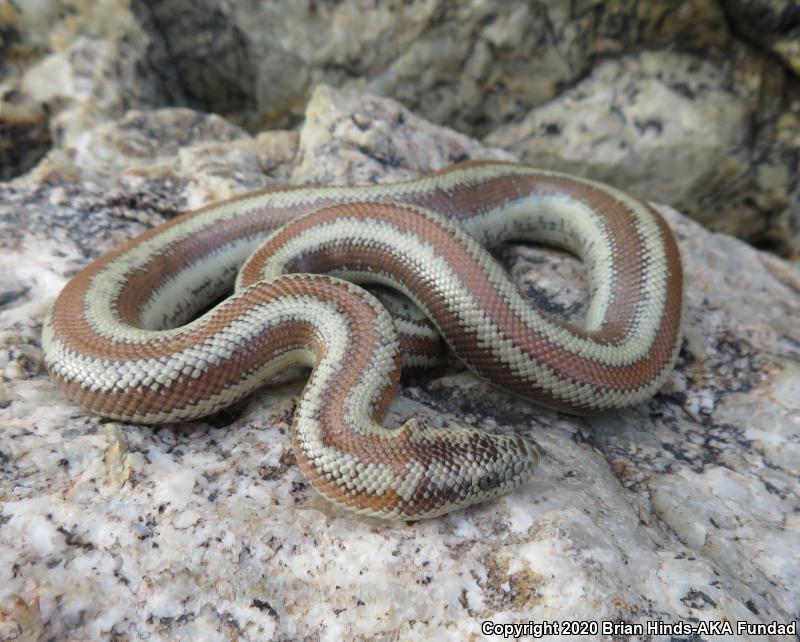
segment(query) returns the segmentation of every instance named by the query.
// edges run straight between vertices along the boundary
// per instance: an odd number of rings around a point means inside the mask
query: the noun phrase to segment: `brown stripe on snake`
[[[488,323],[495,325],[503,336],[527,354],[553,370],[559,379],[582,382],[598,390],[615,391],[635,391],[671,366],[674,337],[680,326],[680,307],[664,315],[654,337],[667,337],[667,342],[655,340],[649,350],[633,361],[618,365],[609,364],[592,358],[576,359],[570,351],[542,332],[534,331],[529,320],[520,314],[497,292],[488,275],[465,244],[454,242],[457,232],[429,215],[407,207],[388,204],[351,204],[326,208],[289,223],[261,246],[242,269],[241,284],[287,272],[346,272],[349,278],[359,272],[366,283],[376,273],[413,293],[461,358],[482,376],[515,393],[570,412],[591,412],[593,408],[566,403],[535,381],[519,379],[501,360],[486,357],[486,350],[479,346],[477,335],[466,328],[447,301],[447,295],[402,248],[403,244],[381,244],[378,234],[414,235],[426,243],[452,267],[460,283],[467,284],[476,306],[475,313],[485,312]],[[610,308],[610,323],[592,332],[557,319],[551,321],[573,334],[603,344],[614,344],[632,333],[637,299],[630,296],[634,303]],[[335,224],[343,227],[348,224],[363,233],[379,221],[391,226],[392,232],[378,230],[375,236],[353,239],[342,236],[322,245],[312,246],[295,256],[282,251],[288,243],[304,235],[313,238],[316,230]],[[641,272],[622,269],[618,275],[616,292],[629,292],[641,287]],[[627,226],[610,224],[614,238],[632,238],[636,231]],[[680,292],[680,274],[676,269],[667,288],[668,292]],[[270,265],[272,258],[281,256],[281,262]],[[502,269],[492,262],[498,275]]]
[[[654,393],[668,375],[678,352],[682,306],[680,257],[668,227],[651,208],[605,185],[513,164],[467,163],[406,183],[349,188],[297,187],[270,189],[204,208],[157,227],[92,264],[66,285],[43,329],[44,354],[53,379],[72,397],[100,414],[146,423],[183,420],[206,415],[245,396],[287,365],[307,365],[313,369],[295,414],[291,436],[299,465],[314,487],[332,501],[356,511],[384,517],[425,518],[503,494],[527,480],[539,460],[534,447],[523,439],[452,425],[436,430],[412,418],[396,431],[381,426],[399,377],[398,341],[391,318],[372,295],[331,277],[294,275],[243,285],[256,260],[248,259],[233,295],[185,326],[191,315],[211,305],[232,283],[236,272],[273,228],[306,213],[274,238],[286,241],[273,247],[280,254],[291,245],[294,255],[323,262],[318,264],[389,284],[399,273],[402,291],[427,309],[445,336],[472,368],[508,389],[571,412],[596,412],[633,404]],[[531,311],[488,254],[440,215],[444,214],[486,245],[515,237],[539,239],[581,253],[589,265],[592,290],[585,329]],[[418,354],[408,363],[429,364],[436,348],[415,320],[397,322],[409,334],[403,345]],[[381,238],[365,245],[365,233],[385,225],[402,243]],[[274,255],[263,264],[287,264],[287,256]],[[329,217],[323,226],[307,225],[315,216]],[[355,227],[346,221],[361,216]]]
[[[221,393],[229,383],[242,380],[247,374],[256,370],[268,359],[294,349],[300,349],[308,346],[313,336],[306,323],[291,324],[287,323],[267,330],[264,334],[253,339],[249,353],[235,353],[232,359],[220,360],[215,369],[207,370],[197,377],[184,377],[169,385],[163,385],[134,390],[119,390],[102,392],[83,389],[78,381],[67,381],[62,387],[67,395],[100,414],[108,416],[134,416],[138,414],[175,412],[186,409],[190,410],[202,400]],[[227,406],[234,403],[248,394],[243,391],[241,395],[229,398]],[[252,303],[254,298],[246,302]]]
[[[83,270],[70,281],[59,296],[59,304],[52,309],[51,322],[56,333],[69,338],[73,349],[87,356],[125,360],[168,357],[174,353],[206,340],[227,326],[231,319],[250,309],[252,305],[228,315],[207,319],[202,332],[183,333],[175,336],[168,342],[127,343],[113,340],[96,332],[83,315],[74,315],[71,311],[84,305],[83,298],[93,279],[108,265],[134,245],[153,236],[155,230],[151,230],[136,239],[105,255]],[[146,301],[169,279],[191,264],[190,257],[202,255],[187,242],[172,248],[173,257],[182,257],[165,263],[160,255],[147,264],[147,269],[134,271],[112,302],[122,320],[134,327],[141,327],[140,311]],[[133,415],[118,409],[141,406],[145,397],[149,399],[153,410],[159,412],[186,407],[176,402],[178,395],[155,396],[151,390],[134,391],[130,390],[90,393],[81,389],[82,383],[78,378],[64,385],[67,395],[101,414],[118,414]],[[426,357],[433,364],[438,364],[443,356],[443,347],[437,333],[429,330],[421,336],[398,333],[403,353]],[[200,397],[218,393],[229,381],[238,379],[244,370],[222,365],[215,369],[209,369],[191,383]],[[238,230],[250,235],[254,225],[248,216],[246,224],[237,226]],[[264,359],[256,352],[251,352],[249,364],[252,369]],[[221,246],[230,243],[235,237],[222,231],[219,237]],[[166,230],[176,224],[172,221],[158,229]],[[282,346],[284,342],[275,336],[276,346]],[[153,269],[154,265],[161,266],[162,272]]]
[[[576,201],[582,202],[589,208],[606,214],[600,223],[607,228],[608,238],[613,247],[612,254],[625,257],[625,261],[619,261],[615,267],[622,272],[616,282],[626,284],[612,292],[606,318],[615,322],[603,324],[602,331],[593,335],[593,339],[599,342],[613,342],[625,335],[638,300],[629,293],[641,291],[641,269],[642,243],[632,218],[625,210],[623,205],[609,194],[568,177],[558,176],[502,176],[480,185],[480,206],[469,207],[476,202],[476,189],[470,185],[455,188],[443,198],[439,193],[420,198],[403,199],[405,202],[438,212],[463,224],[509,199],[509,194],[522,195],[534,192],[552,195],[567,194]],[[480,240],[491,245],[511,238],[502,238],[484,233]],[[672,238],[668,231],[666,239]],[[660,219],[656,212],[653,217]]]
[[[188,269],[199,259],[215,249],[245,238],[262,238],[267,234],[287,222],[309,211],[308,207],[292,207],[270,211],[266,217],[263,212],[256,211],[237,217],[235,224],[223,227],[211,227],[190,236],[180,239],[166,249],[165,253],[153,257],[144,269],[137,270],[125,283],[122,291],[117,299],[118,311],[121,317],[130,323],[137,326],[142,323],[138,316],[152,294],[182,271]]]
[[[183,377],[168,389],[154,394],[105,393],[94,410],[106,414],[124,413],[130,408],[135,408],[141,413],[162,412],[168,408],[182,408],[219,392],[229,383],[240,380],[245,373],[253,371],[273,354],[292,348],[306,347],[318,353],[325,350],[325,346],[311,324],[288,321],[267,329],[263,334],[252,338],[246,352],[235,353],[233,359],[220,361],[216,370],[208,370],[196,378]],[[406,446],[407,436],[394,444],[383,438],[353,432],[351,427],[344,430],[336,422],[345,415],[344,406],[351,390],[368,367],[369,349],[362,349],[360,345],[372,346],[380,340],[374,330],[376,315],[372,307],[361,305],[357,312],[349,311],[348,317],[360,327],[354,334],[353,349],[346,352],[339,365],[341,371],[336,386],[327,388],[320,412],[320,417],[329,417],[328,423],[336,428],[325,432],[323,441],[336,444],[338,449],[355,451],[363,463],[388,463],[399,475],[404,461],[400,456]],[[183,346],[195,345],[227,326],[231,317],[239,317],[298,289],[292,287],[296,280],[283,279],[270,284],[255,284],[246,294],[228,303],[228,309],[222,308],[209,316],[202,331],[183,337]],[[328,285],[336,282],[326,277],[306,280],[316,288],[310,291],[318,301],[342,304],[342,293]],[[398,378],[391,376],[375,400],[374,412],[382,417],[395,394]],[[83,391],[73,388],[75,382],[68,382],[65,389],[77,399]],[[399,354],[395,354],[393,373],[399,373]]]
[[[501,176],[475,185],[468,184],[451,189],[446,194],[439,190],[423,194],[413,193],[397,198],[398,202],[416,204],[464,223],[486,211],[501,206],[512,195],[522,195],[533,192],[552,195],[567,194],[576,201],[582,202],[589,208],[607,214],[601,222],[607,229],[613,255],[626,257],[624,261],[618,261],[614,267],[622,273],[615,283],[619,286],[611,293],[606,319],[613,319],[613,323],[604,323],[601,331],[592,335],[593,340],[611,344],[626,335],[638,301],[630,292],[641,292],[641,267],[642,243],[632,218],[619,201],[603,191],[565,176]],[[264,260],[265,253],[263,248],[245,264],[239,278],[241,283],[251,283],[258,279],[257,271]],[[666,247],[670,263],[681,266],[670,230],[664,228],[664,240],[672,247]],[[474,234],[485,242],[495,244],[508,238],[491,235],[482,230],[482,234]],[[677,292],[671,292],[670,297],[680,292],[681,280],[679,271],[675,270],[671,273],[676,277]],[[643,204],[659,224],[664,225],[661,217],[651,208]],[[478,161],[463,164],[479,168],[483,164]],[[571,327],[572,331],[581,332],[580,328]]]

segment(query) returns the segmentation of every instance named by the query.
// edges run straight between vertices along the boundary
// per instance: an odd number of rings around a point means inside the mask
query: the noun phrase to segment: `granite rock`
[[[267,3],[233,3],[217,0],[170,0],[145,3],[168,47],[186,90],[193,98],[215,112],[242,119],[254,129],[296,122],[313,87],[320,83],[359,88],[394,97],[426,118],[475,134],[485,133],[501,122],[551,98],[590,69],[594,57],[638,47],[671,44],[699,48],[716,48],[729,36],[722,12],[714,0],[664,0],[642,3],[631,0],[609,3],[598,0],[535,2],[512,0],[506,2],[425,0],[380,3],[299,1]]]
[[[800,108],[793,82],[786,78],[781,67],[769,64],[763,54],[745,45],[736,45],[724,63],[674,51],[651,51],[609,60],[595,67],[591,74],[547,104],[534,109],[517,122],[498,127],[484,141],[510,150],[529,162],[568,171],[613,183],[642,196],[679,207],[712,230],[730,233],[791,255],[800,252],[800,234],[790,221],[797,217],[798,184],[794,178],[800,142],[798,123]],[[783,99],[769,99],[785,92]]]
[[[670,204],[707,225],[794,258],[800,255],[800,189],[796,180],[797,142],[780,138],[776,124],[782,113],[800,116],[795,99],[798,79],[785,80],[775,53],[795,72],[797,13],[789,0],[765,0],[754,3],[735,0],[636,1],[470,2],[419,1],[365,6],[356,0],[341,2],[228,3],[220,0],[145,2],[155,37],[163,39],[189,98],[254,130],[296,124],[314,87],[323,82],[393,97],[426,118],[514,150],[516,154],[600,178],[612,173],[629,189]],[[548,128],[545,141],[527,145],[526,122],[564,122],[563,133]],[[666,83],[654,78],[656,63],[670,78]],[[619,106],[614,113],[591,110]]]
[[[640,194],[666,202],[701,222],[793,259],[800,257],[800,183],[795,179],[800,143],[800,82],[796,74],[796,12],[789,0],[660,0],[652,1],[552,0],[547,2],[414,0],[409,2],[318,1],[236,2],[217,0],[62,0],[0,4],[0,133],[0,176],[9,178],[27,171],[52,148],[71,155],[92,127],[127,112],[181,105],[216,113],[260,137],[256,145],[271,152],[258,158],[275,177],[287,177],[277,169],[291,154],[307,104],[319,83],[395,97],[424,118],[514,150],[517,155],[601,178],[608,176]],[[563,125],[546,129],[546,140],[531,140],[530,122]],[[661,64],[666,80],[657,78],[654,64]],[[285,128],[274,136],[264,128]]]
[[[127,110],[139,107],[155,108],[167,104],[183,104],[185,98],[165,59],[166,51],[156,35],[145,35],[146,15],[137,20],[127,0],[104,0],[100,2],[43,0],[38,2],[6,2],[0,6],[0,131],[9,131],[1,146],[14,148],[13,156],[3,153],[2,178],[10,178],[27,170],[52,147],[69,150],[87,129],[107,119],[121,117]],[[19,105],[29,106],[23,112]]]
[[[286,180],[349,183],[407,178],[465,158],[505,158],[509,155],[422,120],[391,100],[320,89],[313,94],[303,126],[296,134],[275,132],[254,137],[214,116],[169,109],[136,113],[87,129],[81,155],[51,152],[27,175],[0,186],[0,591],[0,639],[404,639],[480,639],[482,622],[623,620],[787,622],[800,617],[800,446],[800,275],[789,263],[725,235],[709,232],[668,207],[659,207],[678,237],[687,275],[687,334],[677,367],[663,391],[644,405],[603,418],[576,418],[535,407],[478,380],[454,362],[443,372],[406,383],[391,408],[392,424],[412,414],[451,417],[491,430],[523,435],[537,442],[543,459],[537,477],[516,492],[489,503],[423,523],[387,523],[353,516],[325,502],[309,486],[295,464],[288,432],[302,381],[282,380],[208,420],[172,426],[145,427],[99,419],[66,399],[46,377],[39,333],[47,307],[70,276],[97,255],[177,212],[233,193]],[[510,243],[496,252],[527,296],[550,312],[578,321],[585,307],[585,273],[580,263],[562,252]],[[744,640],[780,639],[745,635]]]

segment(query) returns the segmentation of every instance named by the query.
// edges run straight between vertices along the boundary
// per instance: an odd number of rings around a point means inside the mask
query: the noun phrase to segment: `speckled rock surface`
[[[344,513],[316,495],[295,465],[288,432],[301,381],[278,382],[210,420],[167,427],[144,427],[97,419],[61,396],[43,371],[39,332],[45,311],[67,279],[92,258],[178,211],[278,180],[349,182],[398,180],[466,158],[507,157],[449,130],[430,125],[391,101],[321,89],[313,95],[304,126],[297,132],[272,132],[254,138],[217,117],[171,109],[135,114],[87,130],[82,153],[51,152],[31,173],[0,188],[0,640],[190,639],[195,640],[481,639],[482,622],[621,620],[788,622],[800,616],[800,333],[800,275],[789,264],[730,237],[709,232],[667,207],[660,208],[678,236],[687,271],[687,335],[677,368],[661,394],[639,407],[605,418],[575,419],[522,402],[476,379],[453,363],[445,373],[406,383],[391,410],[393,423],[413,414],[452,417],[492,430],[524,435],[538,443],[543,461],[536,479],[505,498],[429,522],[389,524]],[[579,262],[557,251],[511,244],[497,253],[532,300],[552,312],[579,320],[585,300],[584,272]],[[744,640],[793,639],[743,634]]]
[[[765,102],[765,97],[780,87],[788,91],[793,87],[779,66],[766,66],[763,55],[746,46],[735,46],[726,62],[700,60],[694,55],[668,51],[646,52],[607,61],[597,66],[588,77],[547,104],[529,112],[521,121],[498,127],[484,141],[510,150],[529,162],[613,182],[641,196],[676,205],[712,229],[778,247],[788,254],[800,251],[800,228],[796,227],[798,187],[795,177],[800,138],[800,94],[786,107],[781,101]]]

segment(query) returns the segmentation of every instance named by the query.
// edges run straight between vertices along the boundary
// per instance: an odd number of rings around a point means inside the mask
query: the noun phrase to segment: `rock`
[[[426,173],[450,164],[473,158],[513,160],[512,154],[495,149],[488,150],[477,142],[451,130],[433,125],[416,116],[396,102],[383,100],[377,97],[337,91],[322,85],[313,94],[309,102],[305,120],[299,134],[299,147],[295,157],[296,166],[292,176],[294,182],[308,183],[347,184],[385,182],[388,174],[393,180],[414,178],[419,175],[419,167]],[[404,136],[398,137],[397,130],[405,132]]]
[[[371,4],[367,10],[360,1],[338,2],[232,3],[215,0],[169,0],[149,4],[154,23],[163,35],[188,94],[210,110],[235,118],[254,130],[296,123],[314,86],[322,82],[338,86],[361,88],[397,98],[427,119],[478,135],[550,98],[590,70],[593,56],[624,51],[642,44],[679,44],[696,48],[714,48],[726,40],[727,30],[722,13],[714,0],[638,2],[632,0],[610,3],[600,1],[531,3],[521,0],[497,3],[479,1],[455,3],[438,0],[420,0]]]
[[[775,54],[790,68],[797,74],[800,74],[800,8],[793,0],[719,0],[734,28]]]
[[[516,153],[592,176],[613,178],[641,195],[668,203],[707,225],[792,258],[800,257],[800,188],[795,178],[799,143],[795,123],[800,116],[799,82],[793,70],[796,15],[787,0],[680,0],[635,1],[553,0],[547,3],[425,0],[364,4],[356,0],[337,2],[230,3],[218,0],[104,1],[99,5],[81,0],[6,3],[0,13],[4,64],[0,70],[0,96],[13,96],[12,104],[0,98],[0,130],[8,132],[1,176],[12,177],[25,172],[51,148],[70,154],[82,145],[83,134],[106,119],[118,119],[127,111],[186,105],[221,115],[256,136],[275,126],[289,138],[265,134],[256,145],[269,147],[271,159],[264,167],[277,178],[289,177],[295,124],[307,113],[307,103],[320,83],[396,97],[422,117],[486,140],[491,145],[512,145]],[[555,120],[565,131],[547,130],[546,140],[532,141],[524,123]],[[664,64],[666,80],[658,80],[654,64]],[[617,121],[621,113],[639,120]],[[617,88],[613,98],[605,82]],[[667,127],[659,135],[655,122]]]
[[[324,82],[395,97],[425,118],[486,139],[490,145],[512,145],[516,153],[602,179],[612,173],[621,184],[642,195],[668,203],[705,224],[794,258],[800,254],[797,184],[794,180],[797,146],[779,143],[774,124],[782,112],[800,115],[787,95],[782,68],[729,32],[726,15],[738,31],[791,64],[797,59],[794,10],[789,0],[646,2],[486,2],[452,3],[437,1],[377,4],[365,12],[360,2],[279,4],[170,0],[150,5],[155,39],[163,37],[190,98],[254,130],[296,124],[315,85]],[[518,141],[519,123],[562,123],[563,135],[551,128],[540,142]],[[664,64],[665,82],[654,77],[656,64]],[[587,131],[570,131],[588,121]]]
[[[687,323],[685,344],[673,376],[658,396],[636,408],[602,418],[574,418],[536,407],[499,391],[453,364],[446,372],[406,384],[391,408],[392,423],[414,414],[435,418],[444,415],[492,430],[523,435],[537,442],[543,458],[538,476],[515,493],[480,506],[428,522],[390,524],[353,516],[326,503],[308,485],[293,458],[288,429],[302,381],[277,384],[209,420],[164,428],[122,424],[93,417],[58,393],[43,369],[39,329],[48,306],[69,277],[91,259],[175,212],[230,193],[271,184],[269,150],[277,149],[279,179],[352,182],[403,179],[464,158],[507,156],[447,129],[427,123],[393,101],[321,88],[314,93],[300,132],[253,138],[218,117],[171,109],[135,113],[88,129],[76,162],[53,150],[25,177],[0,185],[0,261],[0,410],[3,428],[0,461],[0,635],[87,640],[111,637],[190,639],[353,638],[480,638],[482,622],[575,621],[786,622],[800,615],[798,492],[800,475],[800,333],[800,277],[789,263],[725,235],[709,232],[668,207],[660,207],[679,239],[686,270]],[[582,265],[562,252],[513,244],[498,251],[522,289],[542,305],[578,321],[586,294]]]
[[[298,132],[293,130],[268,130],[259,134],[256,141],[258,159],[263,173],[276,177],[288,177],[292,170],[294,161],[298,148],[299,139]]]
[[[185,99],[165,59],[165,51],[156,37],[147,36],[131,11],[128,1],[108,0],[99,5],[77,1],[60,2],[45,0],[34,3],[5,3],[0,11],[0,20],[6,57],[0,73],[0,129],[9,129],[17,155],[24,144],[26,151],[22,159],[11,158],[3,167],[4,179],[23,173],[52,146],[67,150],[78,143],[83,132],[106,119],[120,117],[128,109],[184,103]],[[33,125],[19,122],[20,108],[10,111],[11,104],[28,106],[22,121],[34,120]]]
[[[245,131],[216,115],[199,113],[188,109],[174,108],[161,110],[130,111],[121,119],[99,125],[83,134],[78,145],[70,150],[73,164],[81,169],[81,178],[110,186],[120,185],[152,176],[161,176],[165,170],[174,175],[176,165],[195,182],[207,185],[210,178],[224,166],[229,177],[231,168],[240,175],[244,173],[255,175],[253,187],[263,181],[256,154],[254,141]],[[222,195],[210,194],[206,197],[220,199]],[[133,163],[135,168],[134,172],[126,172]]]
[[[587,175],[651,197],[655,200],[697,204],[698,192],[706,193],[721,183],[735,181],[744,173],[747,162],[744,141],[749,134],[748,123],[756,107],[759,95],[748,83],[729,91],[732,69],[720,69],[716,63],[702,63],[690,55],[659,51],[608,61],[596,67],[588,78],[546,105],[532,111],[520,122],[497,129],[486,139],[488,143],[507,148],[532,163]],[[730,149],[740,149],[739,155],[728,156]],[[718,221],[723,224],[736,225],[736,221]]]
[[[529,112],[521,121],[500,127],[484,139],[487,143],[508,149],[532,164],[564,170],[610,182],[641,196],[677,206],[708,227],[771,246],[789,254],[800,251],[800,236],[782,221],[796,215],[797,184],[789,178],[795,171],[800,103],[792,100],[787,108],[764,100],[786,84],[781,68],[767,65],[763,55],[746,46],[737,46],[729,62],[703,61],[694,55],[665,51],[646,52],[607,61],[597,66],[588,77],[552,101]]]
[[[51,141],[47,114],[38,103],[23,93],[12,88],[4,90],[0,86],[0,180],[7,180],[31,168],[46,154],[50,147]]]

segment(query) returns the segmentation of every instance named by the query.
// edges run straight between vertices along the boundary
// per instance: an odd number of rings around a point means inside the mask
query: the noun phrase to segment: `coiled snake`
[[[683,308],[681,263],[675,240],[665,222],[651,207],[614,188],[599,183],[511,163],[466,162],[411,182],[357,187],[297,187],[270,189],[190,212],[150,230],[90,264],[64,287],[44,325],[43,343],[51,378],[73,399],[100,415],[141,423],[171,422],[205,416],[242,398],[287,366],[306,365],[313,369],[294,416],[292,439],[297,462],[315,489],[334,502],[360,513],[403,519],[431,517],[508,492],[530,478],[539,460],[535,447],[522,437],[492,434],[463,425],[434,428],[412,418],[395,431],[381,425],[397,387],[401,368],[400,343],[413,353],[405,357],[408,365],[425,366],[439,348],[414,319],[399,320],[400,340],[389,312],[369,293],[345,280],[391,286],[413,301],[471,370],[506,390],[568,413],[587,414],[623,408],[653,396],[669,375],[679,351]],[[570,250],[588,265],[590,300],[582,327],[548,316],[527,302],[485,248],[509,239],[531,239]],[[235,292],[213,307],[207,307],[229,292],[235,280]]]

